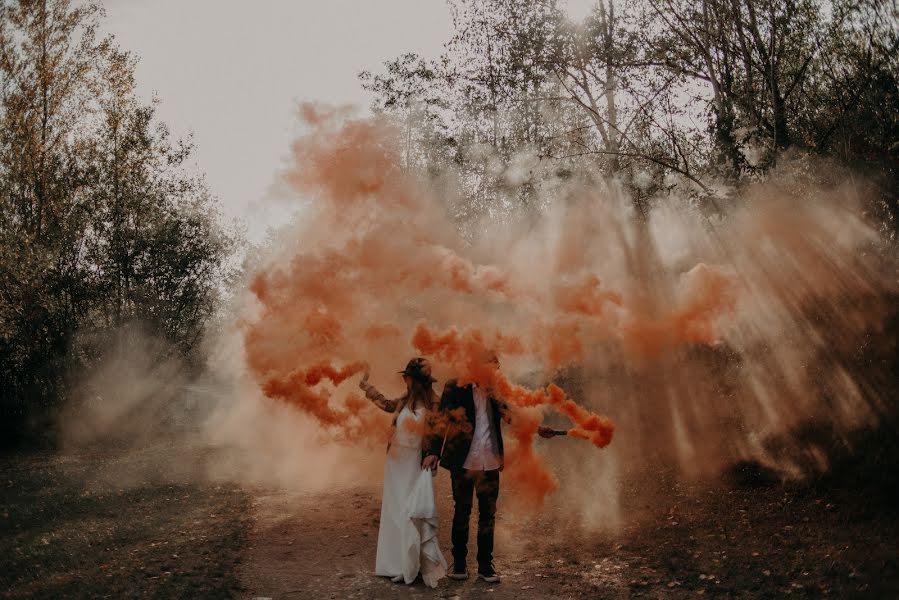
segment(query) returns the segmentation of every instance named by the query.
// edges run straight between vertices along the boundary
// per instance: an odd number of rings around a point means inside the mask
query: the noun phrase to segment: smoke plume
[[[398,372],[413,355],[430,357],[439,390],[451,378],[493,388],[509,406],[503,501],[529,509],[550,503],[593,528],[613,529],[623,520],[622,490],[636,487],[651,495],[659,472],[684,477],[713,475],[740,461],[753,461],[788,479],[826,471],[834,448],[850,448],[854,432],[877,425],[891,409],[889,374],[881,361],[895,350],[885,325],[895,312],[895,251],[881,236],[863,187],[849,179],[824,185],[796,164],[712,207],[669,196],[638,205],[616,184],[586,172],[563,178],[544,177],[529,208],[490,214],[461,231],[456,213],[464,195],[448,178],[435,185],[402,168],[402,139],[389,121],[306,105],[301,112],[308,132],[296,141],[285,178],[303,207],[296,222],[279,230],[255,259],[220,333],[211,336],[209,368],[199,377],[160,342],[133,328],[123,332],[104,367],[85,376],[78,405],[62,415],[63,447],[81,452],[116,440],[115,452],[134,452],[125,467],[96,475],[134,486],[151,477],[204,478],[302,491],[379,482],[392,419],[366,399],[356,385],[363,371],[387,397],[405,392]],[[545,440],[535,436],[541,424],[568,430],[568,437]],[[483,359],[495,352],[502,365],[498,372]]]
[[[537,190],[540,208],[520,218],[484,220],[471,240],[461,237],[450,211],[456,198],[403,170],[401,137],[389,122],[379,118],[357,119],[341,112],[308,105],[301,112],[309,132],[295,142],[287,179],[299,197],[310,201],[299,220],[252,276],[253,310],[241,323],[245,364],[251,378],[266,397],[296,410],[327,448],[381,445],[389,434],[389,419],[366,401],[354,386],[358,375],[370,368],[373,382],[387,394],[403,392],[397,371],[415,354],[431,358],[439,381],[455,378],[493,387],[512,407],[506,472],[516,494],[537,506],[566,479],[611,482],[629,465],[672,464],[683,473],[697,474],[743,460],[756,460],[789,477],[827,468],[822,449],[782,443],[796,427],[818,419],[834,424],[837,436],[877,421],[879,391],[856,367],[852,357],[861,340],[878,329],[889,310],[884,244],[865,212],[865,198],[851,185],[820,187],[786,175],[750,189],[741,200],[722,204],[712,216],[688,202],[660,198],[643,216],[616,184],[588,177],[554,181]],[[581,443],[535,440],[536,429],[543,420],[566,426]],[[482,357],[491,351],[500,355],[502,371],[484,370]]]

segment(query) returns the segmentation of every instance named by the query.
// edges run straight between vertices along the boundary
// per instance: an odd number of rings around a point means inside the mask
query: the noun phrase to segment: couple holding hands
[[[368,372],[358,385],[379,409],[395,414],[384,474],[382,504],[376,560],[376,575],[390,577],[393,582],[410,584],[420,575],[426,585],[433,588],[444,575],[457,580],[468,579],[466,559],[470,517],[475,495],[478,503],[477,558],[479,578],[491,584],[501,581],[493,565],[494,528],[500,475],[503,465],[502,421],[511,422],[508,406],[489,389],[483,389],[474,383],[460,386],[456,380],[448,381],[439,399],[433,388],[434,380],[428,359],[418,357],[411,359],[401,373],[406,384],[406,393],[395,399],[387,399],[368,381]],[[454,510],[451,533],[453,565],[447,575],[447,562],[439,548],[437,537],[438,523],[431,475],[439,465],[448,470],[451,476]],[[499,369],[497,356],[490,354],[484,358],[489,368]],[[541,426],[537,432],[544,438],[562,433]]]

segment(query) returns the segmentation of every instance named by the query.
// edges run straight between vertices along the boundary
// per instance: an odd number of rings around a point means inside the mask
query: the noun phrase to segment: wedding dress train
[[[419,573],[428,587],[436,587],[438,580],[445,575],[447,564],[438,544],[437,535],[438,525],[431,471],[421,469],[422,423],[425,413],[424,408],[413,412],[405,406],[398,416],[385,468],[382,504],[376,559],[376,575],[393,577],[401,576],[407,584],[412,583]]]

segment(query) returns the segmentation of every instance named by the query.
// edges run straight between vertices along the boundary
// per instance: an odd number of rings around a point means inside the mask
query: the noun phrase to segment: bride
[[[427,586],[436,587],[437,581],[445,575],[447,564],[438,546],[437,535],[438,524],[433,489],[431,468],[437,465],[422,465],[423,451],[428,448],[426,431],[432,411],[440,400],[433,389],[430,364],[423,358],[413,358],[401,372],[407,387],[406,394],[396,399],[387,399],[368,381],[369,373],[365,374],[359,384],[369,399],[383,411],[395,413],[392,437],[385,466],[383,492],[375,571],[377,575],[390,577],[393,582],[411,584],[419,573]]]

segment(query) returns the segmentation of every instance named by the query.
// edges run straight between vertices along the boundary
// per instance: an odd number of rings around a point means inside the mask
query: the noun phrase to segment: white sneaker
[[[499,583],[501,580],[499,576],[491,564],[489,568],[481,569],[479,567],[478,578],[483,580],[488,583]]]
[[[456,571],[455,564],[452,569],[448,574],[447,572],[447,577],[454,580],[467,580],[469,576],[466,568],[459,572]]]
[[[404,581],[404,576],[402,575],[398,575],[393,577],[389,580],[393,583],[403,583]]]

